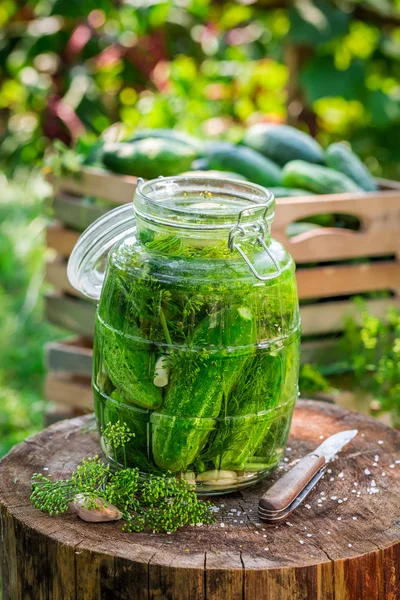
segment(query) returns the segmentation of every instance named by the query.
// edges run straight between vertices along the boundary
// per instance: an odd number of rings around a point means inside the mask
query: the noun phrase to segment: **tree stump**
[[[304,400],[298,402],[284,462],[269,480],[240,493],[211,498],[218,510],[215,525],[187,527],[174,534],[122,533],[120,523],[91,524],[81,521],[74,513],[52,518],[33,508],[29,501],[31,476],[35,471],[53,475],[55,479],[67,477],[83,457],[99,453],[98,435],[81,430],[91,417],[78,418],[58,423],[15,447],[0,464],[0,499],[1,505],[3,600],[82,600],[114,599],[147,600],[399,600],[400,593],[400,434],[368,417],[329,404]],[[359,434],[329,467],[324,477],[302,506],[285,521],[272,526],[260,522],[257,517],[258,499],[265,489],[297,459],[317,447],[321,439],[341,430],[358,428]]]

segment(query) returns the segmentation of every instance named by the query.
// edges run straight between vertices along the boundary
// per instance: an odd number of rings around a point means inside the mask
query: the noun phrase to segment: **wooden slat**
[[[52,174],[47,178],[57,191],[59,190],[72,193],[103,198],[117,205],[126,203],[132,201],[137,182],[137,177],[116,174],[106,170],[94,167],[84,167],[76,177],[65,177],[58,180]]]
[[[46,239],[47,247],[54,249],[63,257],[69,257],[80,235],[80,233],[56,223],[53,223],[47,227],[46,234]]]
[[[345,194],[279,199],[277,205],[272,231],[275,238],[283,244],[292,255],[296,262],[306,262],[336,260],[358,257],[387,255],[400,253],[400,191],[383,191],[375,193]],[[286,235],[287,226],[295,221],[302,220],[306,221],[309,217],[325,213],[347,214],[357,216],[361,221],[361,230],[357,232],[336,228],[321,228],[289,238]]]
[[[83,231],[93,222],[110,210],[109,206],[103,204],[89,203],[85,202],[83,198],[66,193],[59,192],[54,198],[52,203],[53,213],[56,220],[71,228],[79,231]]]
[[[46,264],[46,281],[52,285],[56,291],[63,292],[67,293],[80,298],[84,298],[83,294],[76,290],[70,283],[67,276],[67,262],[57,259],[52,261],[48,261]]]
[[[382,230],[376,231],[355,232],[339,228],[322,228],[309,231],[290,238],[281,232],[273,232],[275,239],[282,243],[298,264],[303,263],[342,260],[361,257],[374,257],[390,255],[400,252],[400,223],[398,228],[392,230],[388,228],[385,234]]]
[[[328,365],[343,359],[341,348],[339,344],[339,338],[334,339],[329,338],[327,339],[308,341],[303,341],[301,345],[301,356],[300,354],[301,364],[314,363],[321,365]]]
[[[89,410],[93,410],[93,400],[90,379],[85,377],[80,378],[71,376],[68,374],[59,374],[49,373],[45,381],[45,396],[48,401],[80,408],[85,408]]]
[[[94,329],[96,306],[84,300],[55,294],[48,294],[45,298],[45,310],[47,319],[51,322],[69,331],[88,338],[93,338]]]
[[[354,294],[371,291],[394,290],[400,287],[400,263],[393,261],[382,261],[382,262],[354,265],[346,265],[319,267],[297,270],[297,277],[299,299],[324,298]]]
[[[46,345],[45,350],[47,367],[50,371],[63,372],[90,377],[92,372],[92,360],[93,352],[92,347],[88,345],[86,341],[81,338],[76,338],[73,340],[58,342],[50,342]]]
[[[328,334],[343,331],[345,318],[350,316],[359,320],[359,308],[350,300],[341,301],[327,302],[317,304],[312,304],[301,307],[302,330],[303,336],[311,335]],[[380,318],[385,318],[387,312],[390,307],[396,306],[400,308],[400,298],[386,298],[382,299],[371,299],[366,302],[366,307],[369,313]]]

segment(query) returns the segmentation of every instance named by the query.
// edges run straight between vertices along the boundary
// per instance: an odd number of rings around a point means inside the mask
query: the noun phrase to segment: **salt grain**
[[[337,500],[337,496],[331,496],[331,500]]]
[[[379,463],[375,462],[373,464],[374,467],[378,466],[378,464]]]
[[[329,474],[332,473],[332,469],[327,469],[327,473]]]
[[[337,503],[338,501],[338,505],[339,504],[343,503],[343,500],[342,499],[338,499]]]
[[[376,487],[376,483],[375,480],[371,480],[370,484],[372,488],[373,487]]]
[[[351,548],[352,546],[351,542],[350,544],[349,542],[348,547]]]
[[[304,506],[308,509],[311,509],[311,505],[307,504]]]
[[[268,551],[269,549],[269,547],[264,548],[265,551]]]
[[[289,453],[292,449],[291,447],[287,447],[286,449]]]
[[[304,545],[302,544],[304,544],[304,540],[299,540],[300,544]]]
[[[396,467],[395,466],[394,464],[390,464],[389,467],[390,468],[392,469]]]
[[[342,520],[342,517],[338,517],[337,520],[340,521]]]
[[[344,473],[342,472],[340,473],[339,473],[338,477],[341,478],[345,477],[344,476]]]
[[[400,464],[400,460],[396,460],[395,463],[396,464]]]
[[[355,516],[352,517],[353,520],[357,520],[357,517]]]
[[[354,489],[350,491],[353,493],[356,493],[356,490]]]
[[[324,437],[325,436],[321,435],[320,434],[319,439],[323,440],[321,439],[324,439]]]
[[[289,459],[285,457],[283,460],[285,461],[283,462],[288,462]]]
[[[380,440],[378,440],[378,444],[381,445],[385,444],[384,443],[384,441]]]
[[[376,462],[379,461],[379,455],[375,455],[374,459]]]
[[[365,475],[370,475],[371,473],[369,469],[367,467],[364,471]]]
[[[356,488],[358,486],[358,482],[354,482],[353,486],[354,485]]]
[[[381,477],[383,477],[387,476],[386,475],[385,471],[384,473],[383,471],[381,475],[383,476]]]
[[[332,477],[328,480],[332,482],[333,480],[334,482],[334,477]]]
[[[290,522],[286,522],[286,526],[287,525],[291,527],[294,525]]]
[[[348,500],[348,499],[346,496],[343,500],[343,502],[347,502]]]
[[[330,536],[331,532],[332,531],[327,531],[327,535],[328,533]]]
[[[223,527],[221,528],[225,527],[225,524],[224,523],[220,523],[220,527]]]
[[[312,534],[308,533],[307,536],[309,538],[313,537],[312,536]]]

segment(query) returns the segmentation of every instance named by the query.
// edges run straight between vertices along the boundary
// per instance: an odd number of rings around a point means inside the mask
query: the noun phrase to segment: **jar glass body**
[[[244,227],[239,232],[240,248],[261,278],[256,278],[230,238],[239,212],[248,201],[241,184],[218,183],[218,191],[230,186],[229,194],[215,192],[210,181],[187,184],[194,194],[183,194],[181,189],[162,189],[162,183],[157,183],[158,192],[146,190],[152,202],[146,204],[145,192],[135,199],[137,229],[119,241],[110,253],[96,318],[93,377],[95,409],[100,434],[109,423],[125,423],[134,435],[122,450],[101,442],[105,456],[115,466],[138,467],[143,475],[169,473],[195,484],[199,493],[209,494],[230,492],[262,479],[279,464],[286,444],[295,402],[298,395],[299,338],[300,328],[294,262],[283,247],[269,237],[269,224],[273,215],[273,202],[262,213],[257,209],[244,214]],[[261,190],[254,203],[263,203]],[[260,231],[267,251],[259,243]]]

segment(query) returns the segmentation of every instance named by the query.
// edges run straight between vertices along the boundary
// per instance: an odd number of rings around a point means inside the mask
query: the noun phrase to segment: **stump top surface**
[[[173,534],[123,533],[119,523],[87,524],[72,513],[53,518],[33,508],[29,501],[31,476],[35,472],[51,474],[54,479],[66,478],[84,457],[100,453],[98,436],[81,430],[90,417],[59,422],[15,447],[0,463],[0,501],[10,515],[25,527],[32,529],[56,542],[85,551],[92,551],[140,563],[181,566],[187,568],[256,569],[305,566],[354,558],[400,543],[400,434],[370,418],[326,403],[300,400],[296,408],[284,461],[269,479],[253,487],[230,495],[212,498],[212,503],[218,508],[216,524],[209,526],[186,527]],[[341,430],[358,428],[359,434],[328,467],[325,476],[302,505],[287,520],[275,525],[263,524],[257,517],[258,498],[294,461],[315,448],[326,437]]]

